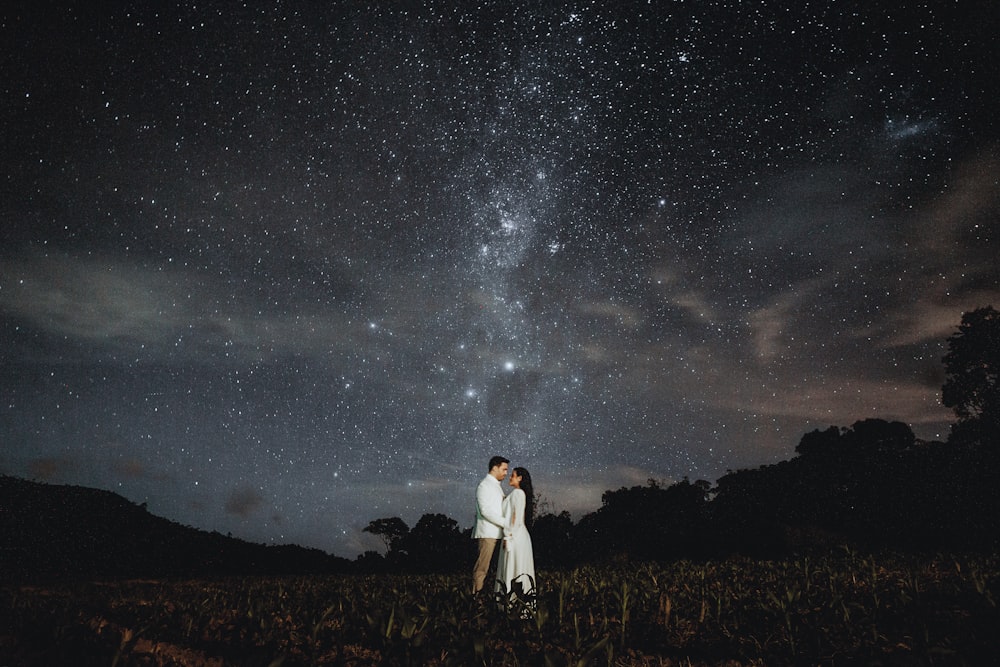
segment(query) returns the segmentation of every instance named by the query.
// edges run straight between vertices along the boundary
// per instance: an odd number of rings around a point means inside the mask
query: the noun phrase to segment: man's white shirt
[[[473,533],[473,538],[493,538],[498,539],[503,537],[505,521],[502,512],[502,505],[504,497],[500,481],[493,476],[488,474],[478,485],[476,496],[476,521]]]

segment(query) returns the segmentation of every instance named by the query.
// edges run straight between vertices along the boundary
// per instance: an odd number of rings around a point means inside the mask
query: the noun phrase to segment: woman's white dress
[[[502,505],[505,522],[504,533],[504,540],[499,556],[497,574],[497,592],[532,594],[535,586],[535,572],[531,539],[524,522],[526,495],[521,489],[514,489],[504,500]]]

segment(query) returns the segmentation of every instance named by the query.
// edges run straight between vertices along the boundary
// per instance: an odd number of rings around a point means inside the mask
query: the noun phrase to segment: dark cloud
[[[245,487],[242,487],[231,492],[227,498],[225,504],[225,511],[228,513],[244,519],[248,518],[259,510],[264,505],[264,499],[257,490]]]

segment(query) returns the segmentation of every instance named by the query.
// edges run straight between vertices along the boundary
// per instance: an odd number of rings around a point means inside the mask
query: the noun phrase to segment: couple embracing
[[[473,593],[478,594],[482,590],[497,542],[502,542],[497,568],[496,591],[509,595],[517,592],[526,599],[535,592],[535,572],[531,539],[527,527],[532,524],[534,509],[534,495],[530,475],[523,467],[515,467],[511,472],[509,484],[514,489],[505,497],[501,483],[508,476],[509,460],[498,455],[489,460],[487,476],[478,484],[476,496],[476,519],[473,534],[478,544],[478,556],[473,573]]]

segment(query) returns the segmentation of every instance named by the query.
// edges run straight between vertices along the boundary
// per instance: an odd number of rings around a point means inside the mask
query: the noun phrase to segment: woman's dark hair
[[[532,526],[534,517],[535,503],[533,487],[530,474],[524,467],[515,467],[513,472],[521,477],[520,488],[525,494],[526,498],[525,521],[525,525],[529,528]]]

